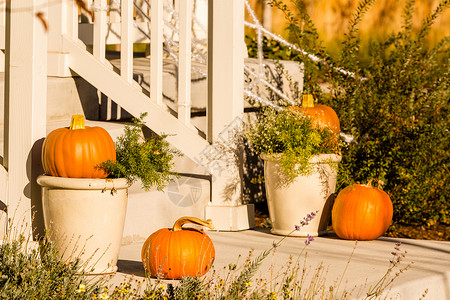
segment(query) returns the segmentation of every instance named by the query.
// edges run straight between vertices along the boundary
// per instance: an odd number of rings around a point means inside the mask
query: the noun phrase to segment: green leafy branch
[[[125,125],[123,134],[119,136],[115,144],[116,150],[116,161],[107,161],[100,164],[99,168],[104,170],[109,173],[109,178],[125,178],[132,183],[140,179],[144,189],[148,190],[153,187],[162,190],[168,183],[172,182],[177,174],[173,169],[174,166],[173,157],[183,155],[177,150],[172,148],[166,140],[167,135],[158,136],[156,134],[149,138],[144,137],[142,130],[144,124],[143,120],[146,116],[145,112],[137,119],[133,119],[133,123]]]

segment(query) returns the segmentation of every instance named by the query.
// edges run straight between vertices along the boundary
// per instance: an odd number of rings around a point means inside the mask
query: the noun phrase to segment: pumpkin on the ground
[[[378,188],[371,186],[370,181],[368,185],[354,184],[343,189],[338,195],[333,206],[332,213],[332,225],[335,232],[341,239],[358,240],[372,240],[377,238],[384,234],[390,225],[393,217],[393,206],[390,198],[387,193]]]
[[[116,154],[114,142],[108,132],[104,129],[100,127],[93,127],[85,126],[84,116],[80,115],[73,115],[70,128],[61,128],[51,131],[44,141],[42,151],[42,163],[45,174],[58,177],[79,178],[104,178],[108,175],[102,170],[97,169],[94,167],[105,161],[116,159]]]
[[[204,221],[193,217],[184,217],[177,220],[172,229],[164,228],[157,231],[150,235],[142,247],[141,256],[145,269],[154,277],[169,279],[180,279],[185,276],[197,277],[202,276],[208,272],[214,261],[215,257],[215,251],[213,243],[207,234],[201,230],[191,228],[181,227],[186,223],[192,223],[208,227],[214,229],[211,220]]]

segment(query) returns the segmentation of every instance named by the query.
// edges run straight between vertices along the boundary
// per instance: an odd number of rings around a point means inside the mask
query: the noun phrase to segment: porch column
[[[211,197],[212,201],[206,209],[206,217],[213,219],[214,226],[220,230],[241,230],[253,227],[254,217],[253,205],[242,205],[242,169],[241,152],[238,145],[233,142],[233,131],[241,122],[244,109],[243,94],[244,74],[244,59],[246,51],[244,40],[244,0],[209,0],[208,5],[208,104],[207,108],[208,124],[207,137],[214,151],[218,153],[211,162],[210,167],[212,175]]]
[[[47,86],[47,34],[42,22],[36,17],[36,13],[42,12],[45,19],[47,14],[47,0],[16,0],[7,2],[6,25],[6,57],[5,66],[4,155],[3,166],[8,170],[8,190],[7,194],[8,218],[13,220],[13,228],[24,230],[24,234],[30,233],[31,228],[41,227],[42,220],[38,214],[32,221],[32,211],[41,212],[40,189],[35,180],[42,171],[40,156],[41,144],[46,135],[46,108]]]

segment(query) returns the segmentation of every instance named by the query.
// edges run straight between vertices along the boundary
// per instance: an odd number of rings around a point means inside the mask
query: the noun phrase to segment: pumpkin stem
[[[363,186],[373,187],[372,181],[373,183],[374,181],[378,183],[378,188],[380,188],[381,189],[384,184],[385,183],[381,180],[372,178],[368,181],[368,183]]]
[[[307,95],[303,95],[302,102],[302,107],[314,107],[314,100],[313,95],[309,94],[305,94]]]
[[[72,118],[70,128],[71,130],[84,129],[85,129],[85,120],[83,115],[72,115]]]
[[[187,223],[191,223],[207,227],[213,230],[214,229],[215,229],[212,223],[212,220],[208,219],[209,220],[204,221],[195,217],[180,217],[175,223],[172,229],[174,231],[181,231],[182,229],[182,225],[186,224]]]

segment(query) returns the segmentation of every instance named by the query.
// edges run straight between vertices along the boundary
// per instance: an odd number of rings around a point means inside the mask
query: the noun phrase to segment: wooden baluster
[[[185,0],[180,2],[179,25],[179,59],[178,82],[178,119],[185,124],[189,126],[190,125],[191,103],[191,36],[192,6],[192,0]]]
[[[121,64],[121,74],[122,78],[128,82],[132,82],[133,78],[133,33],[132,29],[133,21],[133,0],[121,0]]]
[[[48,73],[49,76],[65,77],[71,77],[72,75],[68,67],[68,53],[64,49],[62,35],[65,35],[75,40],[78,40],[78,8],[75,1],[67,1],[62,0],[53,2],[48,7],[48,13],[44,16],[48,24]]]
[[[163,69],[163,0],[151,0],[151,51],[150,72],[151,76],[150,83],[150,94],[151,100],[160,105],[162,105],[163,101],[162,91]]]
[[[94,18],[93,46],[93,55],[98,59],[103,62],[105,61],[106,41],[105,43],[107,29],[106,25],[107,19],[107,0],[94,0],[94,5],[93,7],[95,20]]]

